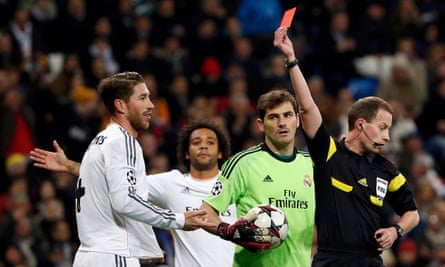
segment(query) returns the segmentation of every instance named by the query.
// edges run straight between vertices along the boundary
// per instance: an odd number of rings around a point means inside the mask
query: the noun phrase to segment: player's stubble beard
[[[216,165],[214,164],[217,164],[217,159],[211,158],[208,160],[201,160],[194,158],[196,159],[190,159],[190,164],[196,169],[201,171],[213,169],[211,168]]]
[[[129,114],[128,119],[131,126],[131,127],[137,131],[143,131],[148,129],[150,125],[150,120],[146,121],[146,115],[145,117],[143,113],[138,113],[130,111]]]

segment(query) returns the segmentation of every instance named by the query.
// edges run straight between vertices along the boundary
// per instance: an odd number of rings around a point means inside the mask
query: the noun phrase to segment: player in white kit
[[[142,76],[134,72],[126,72],[113,75],[101,81],[99,88],[100,95],[111,116],[111,121],[107,128],[98,134],[90,144],[81,162],[77,181],[76,198],[76,220],[81,244],[76,254],[73,267],[86,266],[140,266],[140,259],[145,263],[155,262],[164,257],[150,225],[165,229],[175,229],[194,230],[210,224],[202,220],[203,213],[192,211],[177,213],[160,208],[147,201],[148,189],[145,176],[145,166],[143,158],[142,149],[136,139],[138,131],[144,130],[148,128],[154,106],[149,97],[150,92],[145,84]],[[73,161],[69,163],[67,170],[72,171],[77,168]]]
[[[147,181],[149,193],[148,200],[168,209],[176,211],[184,211],[197,210],[215,182],[219,174],[219,168],[230,155],[230,144],[228,136],[219,127],[207,120],[193,122],[181,129],[178,139],[178,160],[181,166],[181,170],[176,169],[168,172],[147,176]],[[221,267],[232,266],[235,245],[216,236],[210,234],[200,229],[192,232],[180,230],[173,230],[175,250],[175,267],[195,266],[206,267],[204,266]],[[58,144],[54,142],[56,153],[40,149],[36,149],[31,152],[31,157],[35,162],[35,166],[44,168],[54,171],[68,171],[69,165],[76,166],[70,172],[77,177],[77,164],[67,159],[63,151]],[[232,222],[236,221],[236,214],[235,205],[231,205],[225,213],[220,215],[224,221]]]
[[[179,134],[177,154],[179,162],[183,169],[177,169],[167,172],[148,176],[149,200],[163,207],[176,211],[198,210],[203,200],[211,190],[219,174],[219,168],[230,155],[230,146],[229,139],[221,129],[209,121],[196,121],[182,128]],[[173,231],[175,250],[175,267],[181,267],[195,266],[200,267],[223,267],[232,266],[235,245],[203,230],[203,228],[192,232],[177,230]],[[231,222],[236,221],[236,214],[235,205],[231,205],[221,216],[223,220]]]
[[[230,155],[230,144],[229,139],[222,129],[209,121],[203,121],[193,122],[182,129],[178,138],[178,160],[183,168],[155,175],[149,175],[147,182],[149,192],[148,200],[168,209],[176,211],[185,211],[198,210],[203,200],[207,195],[215,182],[219,173],[219,168]],[[223,267],[232,265],[235,245],[200,229],[192,232],[177,230],[173,231],[175,247],[175,266],[202,266]],[[63,151],[55,141],[56,153],[40,149],[33,150],[30,156],[35,162],[35,166],[44,168],[54,171],[66,171],[78,177],[78,163],[68,160]],[[223,220],[233,223],[236,219],[235,206],[231,205],[222,216]],[[146,237],[147,233],[142,233],[138,236]],[[151,227],[148,231],[151,237],[152,232]],[[150,250],[150,245],[144,247]],[[145,224],[140,224],[145,228]],[[154,253],[159,252],[155,249]]]

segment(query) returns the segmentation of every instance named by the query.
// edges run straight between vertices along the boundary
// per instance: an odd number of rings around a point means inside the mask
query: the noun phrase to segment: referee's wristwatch
[[[299,64],[299,63],[298,59],[294,58],[296,59],[290,61],[287,59],[285,60],[285,64],[284,64],[286,69],[290,69],[295,66]]]
[[[396,224],[392,225],[392,228],[393,226],[396,230],[397,232],[397,236],[399,240],[403,235],[404,234],[404,230],[400,225]]]

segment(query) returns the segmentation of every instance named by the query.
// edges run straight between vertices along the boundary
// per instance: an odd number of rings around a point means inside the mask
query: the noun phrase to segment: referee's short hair
[[[356,119],[363,118],[367,122],[372,121],[376,117],[379,110],[382,109],[388,112],[393,116],[393,110],[390,104],[382,98],[374,96],[370,96],[361,98],[356,101],[352,105],[349,109],[348,114],[348,125],[349,129],[353,129]]]

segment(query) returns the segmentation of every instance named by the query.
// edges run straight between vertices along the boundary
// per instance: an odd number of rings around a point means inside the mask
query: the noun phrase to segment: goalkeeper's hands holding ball
[[[263,252],[265,249],[269,249],[271,245],[270,242],[271,237],[268,230],[264,228],[257,228],[252,222],[257,218],[258,214],[254,212],[248,212],[247,214],[232,224],[230,224],[223,222],[219,223],[217,229],[217,234],[222,238],[233,242],[243,247],[252,252],[259,253]]]

